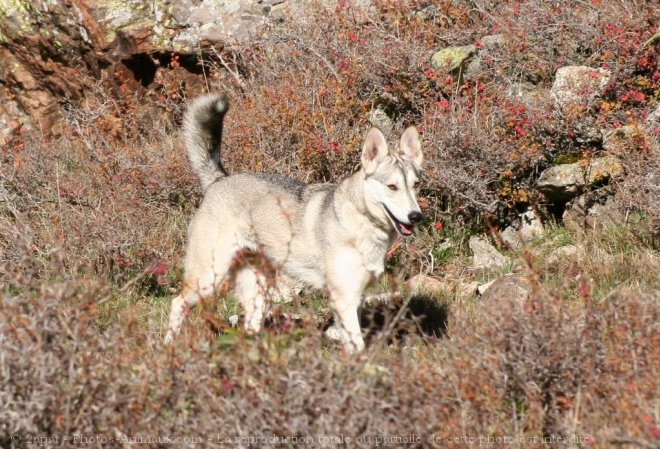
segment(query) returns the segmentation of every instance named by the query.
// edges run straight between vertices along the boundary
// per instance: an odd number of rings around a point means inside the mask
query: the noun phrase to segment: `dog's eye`
[[[399,190],[398,189],[398,187],[394,184],[390,184],[387,186],[390,190],[395,191]]]
[[[413,185],[414,190],[415,189],[418,189],[420,184],[420,182],[419,181],[415,181]]]

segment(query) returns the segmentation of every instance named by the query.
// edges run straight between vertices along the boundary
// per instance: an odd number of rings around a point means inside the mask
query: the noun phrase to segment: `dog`
[[[318,289],[327,289],[337,325],[333,331],[349,353],[360,351],[365,347],[358,315],[365,288],[384,272],[386,254],[398,236],[413,236],[415,225],[423,219],[416,194],[420,180],[423,157],[418,131],[412,125],[402,133],[398,151],[390,151],[383,133],[376,127],[369,129],[362,147],[360,170],[337,184],[309,184],[275,175],[245,173],[229,175],[222,164],[220,153],[224,117],[229,107],[228,97],[218,94],[207,94],[194,100],[184,115],[183,136],[189,160],[204,192],[204,197],[189,226],[182,293],[173,299],[166,341],[170,342],[179,331],[185,312],[203,298],[210,296],[226,278],[233,274],[236,294],[244,310],[246,331],[259,332],[262,323],[268,295],[278,289],[271,280],[285,277]],[[235,269],[236,255],[248,250],[264,256],[275,275],[257,264],[244,264]]]

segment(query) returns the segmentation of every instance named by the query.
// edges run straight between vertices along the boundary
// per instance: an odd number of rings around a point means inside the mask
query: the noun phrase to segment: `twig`
[[[283,41],[292,41],[295,45],[312,54],[321,60],[328,69],[337,80],[337,81],[341,81],[341,77],[329,60],[317,51],[312,47],[304,43],[299,39],[295,37],[291,36],[279,36],[279,39]]]
[[[236,70],[232,70],[226,62],[222,56],[216,49],[215,47],[211,47],[223,68],[227,70],[233,77],[241,89],[245,90],[247,86],[244,80],[240,76]]]

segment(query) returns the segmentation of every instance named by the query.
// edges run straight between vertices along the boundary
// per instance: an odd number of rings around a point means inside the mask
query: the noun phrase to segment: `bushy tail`
[[[183,136],[189,160],[194,171],[200,179],[201,186],[204,191],[213,182],[220,177],[228,175],[222,164],[220,157],[220,147],[221,143],[224,117],[229,107],[229,102],[226,96],[217,94],[207,94],[195,99],[186,112],[183,121]]]

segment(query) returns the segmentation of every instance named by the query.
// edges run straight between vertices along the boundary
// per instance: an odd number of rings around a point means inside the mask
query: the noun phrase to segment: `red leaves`
[[[231,393],[234,389],[235,385],[234,382],[229,379],[225,377],[223,377],[220,381],[220,385],[222,390],[227,393]]]
[[[169,268],[167,264],[163,262],[158,262],[153,266],[149,268],[146,270],[147,274],[158,277],[166,275],[168,272]]]
[[[641,104],[645,102],[646,98],[645,94],[637,90],[633,89],[629,89],[620,97],[623,102],[627,102]]]

